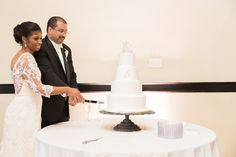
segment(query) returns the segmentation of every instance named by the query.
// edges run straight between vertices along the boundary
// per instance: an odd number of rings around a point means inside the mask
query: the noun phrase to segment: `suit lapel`
[[[66,75],[61,62],[59,57],[54,47],[51,42],[48,38],[46,35],[45,39],[47,46],[49,50],[48,52],[51,52],[47,54],[50,56],[50,57],[52,61],[53,61],[57,60],[56,61],[59,66],[55,66],[54,68],[56,68],[61,71],[62,71],[65,77],[66,77]]]

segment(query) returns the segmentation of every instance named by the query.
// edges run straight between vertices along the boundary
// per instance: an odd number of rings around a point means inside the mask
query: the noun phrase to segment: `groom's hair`
[[[57,21],[63,22],[63,23],[67,24],[66,20],[63,18],[59,16],[55,16],[51,17],[48,21],[47,26],[46,30],[47,29],[46,31],[48,32],[48,28],[50,27],[54,29],[57,25]]]

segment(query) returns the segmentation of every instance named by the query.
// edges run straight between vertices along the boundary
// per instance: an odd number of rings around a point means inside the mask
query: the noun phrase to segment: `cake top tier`
[[[123,45],[122,54],[121,52],[120,57],[119,64],[117,69],[116,78],[118,80],[137,80],[136,68],[134,63],[135,57],[134,59],[134,55],[132,51],[129,47],[129,46],[128,42],[124,42]]]
[[[129,65],[133,66],[134,64],[134,55],[132,51],[129,46],[129,43],[127,42],[123,42],[123,46],[122,53],[120,55],[120,59],[119,66],[125,65]]]

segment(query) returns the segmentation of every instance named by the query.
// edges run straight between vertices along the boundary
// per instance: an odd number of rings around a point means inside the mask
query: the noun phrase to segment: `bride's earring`
[[[25,40],[23,40],[23,47],[26,48],[27,48],[27,45]]]

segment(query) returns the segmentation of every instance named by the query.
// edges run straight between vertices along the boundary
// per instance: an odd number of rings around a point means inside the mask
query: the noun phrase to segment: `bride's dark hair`
[[[13,34],[14,37],[16,42],[22,44],[22,38],[23,36],[27,38],[28,37],[30,36],[32,32],[38,31],[41,32],[41,30],[40,26],[36,23],[28,21],[27,22],[23,22],[14,27]]]

